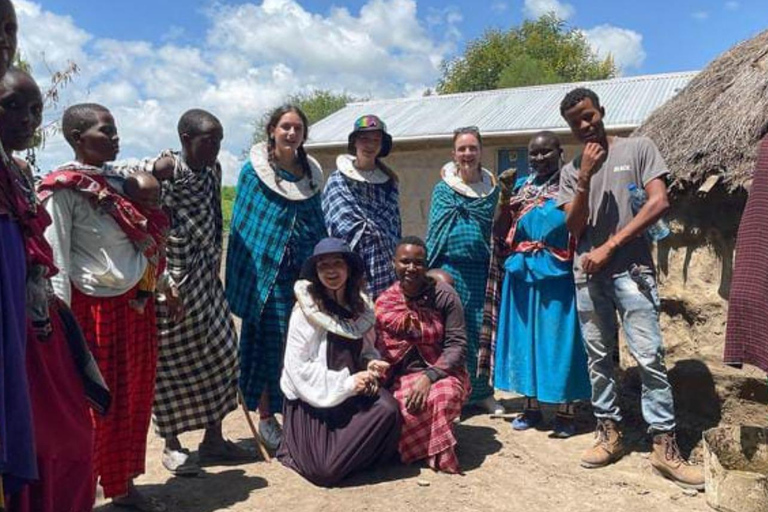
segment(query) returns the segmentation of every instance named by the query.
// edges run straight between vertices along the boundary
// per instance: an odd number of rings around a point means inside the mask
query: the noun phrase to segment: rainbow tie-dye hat
[[[378,131],[382,131],[382,145],[381,150],[378,155],[379,158],[383,158],[389,154],[392,148],[393,141],[391,136],[387,132],[386,124],[378,116],[368,114],[360,117],[354,122],[353,131],[349,134],[348,141],[348,152],[353,155],[356,154],[354,142],[358,134],[362,132]]]

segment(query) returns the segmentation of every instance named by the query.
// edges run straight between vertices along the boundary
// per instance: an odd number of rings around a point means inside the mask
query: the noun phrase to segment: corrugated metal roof
[[[455,94],[368,101],[351,104],[312,126],[307,146],[316,148],[345,145],[355,119],[366,114],[375,114],[385,121],[389,132],[396,141],[441,139],[452,136],[454,128],[470,125],[478,126],[484,136],[523,134],[542,130],[567,131],[568,127],[559,114],[559,103],[569,90],[581,86],[588,87],[597,93],[606,109],[605,124],[610,129],[632,129],[640,125],[652,112],[682,89],[699,72],[670,73],[616,78],[607,80],[575,83],[568,83]]]

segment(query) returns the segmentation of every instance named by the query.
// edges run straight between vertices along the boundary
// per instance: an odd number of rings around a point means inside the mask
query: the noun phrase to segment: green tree
[[[313,90],[315,91],[294,94],[288,97],[285,103],[291,104],[299,107],[306,115],[310,125],[330,115],[343,108],[349,103],[355,101],[361,100],[345,93],[337,93],[327,90]],[[256,123],[256,128],[253,137],[253,143],[263,142],[266,138],[266,133],[265,131],[271,112],[266,112]]]
[[[463,55],[442,64],[442,75],[438,82],[437,93],[442,94],[551,83],[604,79],[616,76],[617,69],[611,56],[601,60],[589,45],[583,33],[575,28],[569,27],[553,14],[547,14],[535,20],[526,20],[521,25],[505,31],[489,30],[479,38],[470,42]]]

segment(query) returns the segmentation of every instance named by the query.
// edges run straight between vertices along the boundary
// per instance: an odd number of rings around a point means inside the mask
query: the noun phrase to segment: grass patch
[[[235,186],[224,186],[221,193],[223,224],[223,229],[225,232],[229,232],[233,206],[235,198]]]

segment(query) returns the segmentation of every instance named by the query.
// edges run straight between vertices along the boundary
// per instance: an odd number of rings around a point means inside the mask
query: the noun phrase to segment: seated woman
[[[304,264],[301,275],[294,288],[297,301],[290,318],[280,387],[287,399],[284,406],[283,439],[277,454],[280,461],[317,485],[333,486],[353,472],[390,459],[396,452],[400,429],[400,420],[397,402],[387,390],[379,388],[379,379],[390,366],[380,358],[374,346],[375,338],[374,329],[375,319],[371,301],[361,291],[364,285],[364,262],[341,239],[327,238],[316,244],[312,257]]]
[[[376,300],[376,319],[377,345],[383,357],[391,366],[388,371],[387,383],[398,402],[404,420],[398,449],[405,464],[425,458],[432,469],[457,474],[460,470],[454,449],[456,442],[452,428],[470,391],[469,377],[466,368],[467,343],[463,310],[459,296],[450,286],[427,276],[427,254],[424,242],[416,237],[406,237],[399,242],[395,252],[394,265],[398,281]]]

